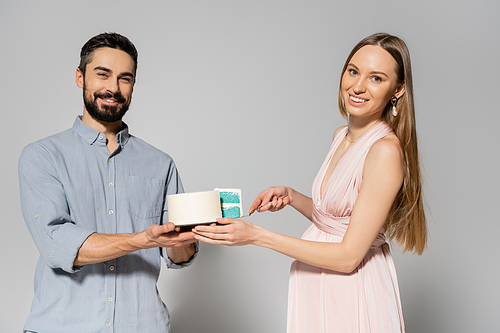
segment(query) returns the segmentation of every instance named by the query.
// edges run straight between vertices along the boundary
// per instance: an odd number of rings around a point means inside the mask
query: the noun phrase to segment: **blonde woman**
[[[406,44],[399,38],[388,34],[380,33],[369,36],[358,43],[348,56],[342,71],[338,100],[341,113],[347,121],[347,126],[340,127],[334,132],[332,146],[312,186],[312,199],[288,187],[271,187],[259,194],[249,211],[279,211],[288,204],[313,222],[300,239],[272,232],[243,220],[222,219],[218,221],[222,226],[199,226],[194,229],[197,239],[208,243],[234,246],[251,244],[269,248],[293,258],[289,285],[288,332],[308,333],[313,332],[404,332],[404,323],[395,268],[386,239],[395,240],[404,250],[421,254],[426,246],[427,231],[422,199],[414,110],[410,57]]]

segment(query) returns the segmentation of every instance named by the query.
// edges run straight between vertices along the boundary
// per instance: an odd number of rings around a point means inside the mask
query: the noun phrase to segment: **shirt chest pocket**
[[[124,180],[123,193],[124,201],[127,205],[126,210],[131,214],[144,219],[151,219],[160,217],[162,213],[165,185],[164,180],[160,179],[133,176],[129,176]]]

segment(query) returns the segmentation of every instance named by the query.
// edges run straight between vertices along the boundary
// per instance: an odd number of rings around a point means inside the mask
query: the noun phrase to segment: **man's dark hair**
[[[88,40],[83,46],[80,53],[80,63],[78,67],[85,77],[86,65],[92,61],[92,56],[94,51],[99,48],[107,47],[121,50],[125,52],[131,56],[134,62],[134,76],[137,68],[138,53],[134,45],[128,38],[117,33],[102,33],[95,36]]]

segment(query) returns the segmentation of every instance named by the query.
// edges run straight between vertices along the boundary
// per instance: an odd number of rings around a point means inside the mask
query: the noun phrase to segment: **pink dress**
[[[382,229],[362,262],[352,273],[347,274],[313,266],[294,260],[292,264],[289,285],[287,333],[340,333],[361,332],[382,333],[405,332],[395,267]],[[334,139],[329,152],[312,186],[313,210],[312,215],[313,223],[305,232],[302,238],[307,240],[336,243],[341,242],[349,223],[351,213],[360,189],[364,162],[370,148],[374,142],[394,132],[385,122],[379,122],[359,139],[352,146],[341,159],[331,175],[324,189],[323,197],[320,196],[320,188],[330,161],[335,151],[347,133],[347,127],[341,130]]]

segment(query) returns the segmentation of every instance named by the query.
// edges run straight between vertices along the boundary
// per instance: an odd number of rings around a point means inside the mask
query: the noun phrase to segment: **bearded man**
[[[29,230],[40,254],[35,274],[35,288],[31,311],[24,328],[24,332],[76,333],[103,332],[169,332],[170,320],[168,309],[159,297],[156,284],[160,270],[162,256],[169,268],[182,268],[190,265],[199,251],[192,232],[176,233],[174,224],[168,222],[166,195],[184,192],[181,181],[171,157],[130,134],[128,126],[121,120],[129,107],[135,82],[138,56],[135,46],[124,36],[114,33],[103,33],[92,38],[82,47],[79,66],[76,72],[76,83],[83,91],[84,104],[83,115],[77,117],[72,128],[30,144],[24,148],[19,161],[19,174],[22,211]]]

